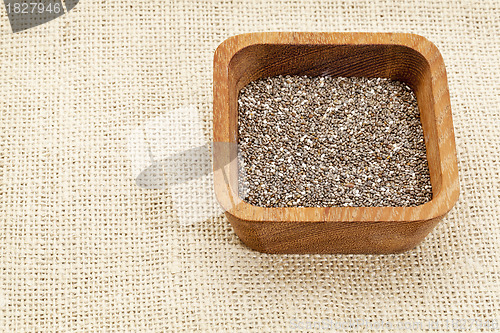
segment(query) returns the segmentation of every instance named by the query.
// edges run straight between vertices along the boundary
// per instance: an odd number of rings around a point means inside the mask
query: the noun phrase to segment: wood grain
[[[216,195],[235,231],[245,244],[256,250],[273,253],[390,253],[410,249],[420,242],[443,216],[452,208],[459,196],[458,172],[451,109],[445,68],[442,57],[436,47],[424,37],[412,34],[370,33],[251,33],[229,38],[217,48],[214,58],[214,187]],[[329,207],[307,208],[267,208],[250,205],[237,196],[238,165],[236,160],[237,152],[238,115],[237,100],[240,89],[255,79],[281,74],[380,77],[405,81],[416,92],[423,127],[433,194],[432,200],[418,207]]]

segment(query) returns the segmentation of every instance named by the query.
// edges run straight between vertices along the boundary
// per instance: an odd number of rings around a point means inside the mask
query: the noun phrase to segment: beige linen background
[[[80,332],[103,331],[287,331],[325,321],[339,325],[352,321],[393,323],[434,321],[443,330],[452,329],[453,320],[474,320],[485,325],[500,321],[500,256],[499,252],[500,178],[500,82],[500,2],[492,0],[467,2],[411,1],[100,1],[83,0],[69,13],[49,23],[12,35],[4,8],[1,12],[0,95],[0,331],[61,331]],[[176,116],[174,109],[191,105],[199,111],[204,142],[211,140],[212,64],[215,47],[230,35],[258,31],[342,31],[409,32],[423,35],[438,46],[447,66],[460,170],[461,196],[456,206],[418,248],[400,255],[269,255],[251,251],[239,242],[226,219],[214,207],[209,210],[214,217],[187,224],[174,208],[175,199],[181,194],[188,212],[209,207],[197,203],[197,192],[210,189],[210,181],[202,177],[194,187],[158,190],[142,189],[133,180],[127,146],[127,135],[153,118],[164,115]]]

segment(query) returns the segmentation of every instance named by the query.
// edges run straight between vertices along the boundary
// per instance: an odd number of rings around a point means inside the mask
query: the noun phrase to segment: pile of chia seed
[[[253,81],[241,90],[238,101],[239,165],[239,195],[250,204],[263,207],[389,206],[416,206],[431,200],[432,194],[423,133],[416,97],[411,88],[404,83],[382,78],[283,76],[277,76]]]

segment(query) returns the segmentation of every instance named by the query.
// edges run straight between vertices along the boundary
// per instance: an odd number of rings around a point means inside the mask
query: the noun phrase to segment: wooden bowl
[[[452,208],[459,196],[458,170],[450,101],[444,62],[437,48],[425,38],[414,34],[390,33],[250,33],[229,38],[217,48],[214,58],[214,98],[213,102],[214,124],[214,185],[216,195],[236,233],[246,245],[258,251],[272,253],[391,253],[404,251],[415,247],[433,228],[442,217]],[[416,207],[366,207],[264,208],[251,205],[238,197],[238,167],[237,158],[238,126],[238,93],[242,87],[259,78],[284,74],[317,76],[322,75],[376,77],[389,78],[405,82],[416,92],[424,134],[433,195],[432,201]]]

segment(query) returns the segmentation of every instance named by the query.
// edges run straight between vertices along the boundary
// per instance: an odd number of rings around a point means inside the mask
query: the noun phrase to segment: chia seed
[[[382,78],[340,77],[276,76],[253,81],[241,90],[238,100],[239,165],[240,171],[238,183],[240,197],[251,204],[263,207],[320,207],[351,206],[360,207],[381,206],[392,207],[420,205],[432,199],[432,192],[423,133],[416,96],[412,89],[402,82]]]

